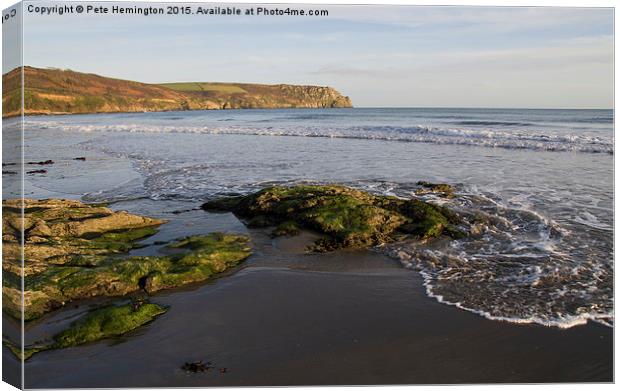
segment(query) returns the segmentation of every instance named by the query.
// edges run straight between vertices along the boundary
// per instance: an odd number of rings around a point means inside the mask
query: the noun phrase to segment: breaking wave
[[[34,128],[84,132],[115,132],[220,134],[270,136],[309,137],[355,139],[473,146],[495,148],[535,150],[536,151],[552,151],[614,154],[614,139],[580,134],[544,134],[540,132],[520,130],[511,131],[505,130],[454,128],[449,127],[407,126],[363,126],[341,127],[294,125],[284,127],[272,126],[259,127],[234,125],[228,126],[189,126],[134,124],[129,123],[108,125],[98,124],[69,124],[64,121],[37,121],[27,120],[26,124]]]
[[[569,225],[559,224],[531,210],[506,207],[483,195],[465,194],[452,204],[466,220],[466,228],[470,233],[469,237],[444,243],[428,245],[414,241],[389,245],[384,248],[387,254],[399,260],[404,267],[418,271],[423,279],[428,296],[442,302],[483,316],[489,319],[519,323],[532,323],[563,328],[584,324],[591,320],[609,326],[613,326],[613,269],[608,227],[600,224],[599,230],[575,231]]]

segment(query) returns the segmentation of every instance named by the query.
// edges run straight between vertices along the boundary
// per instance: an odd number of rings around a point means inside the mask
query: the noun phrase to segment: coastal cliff
[[[160,84],[148,84],[111,78],[68,70],[44,69],[26,66],[24,70],[24,97],[25,115],[130,112],[185,110],[261,108],[262,109],[289,108],[329,108],[352,107],[350,99],[331,87],[291,85],[285,84],[269,85],[241,83],[214,83],[192,82]],[[3,75],[3,117],[20,115],[20,69],[16,69]]]

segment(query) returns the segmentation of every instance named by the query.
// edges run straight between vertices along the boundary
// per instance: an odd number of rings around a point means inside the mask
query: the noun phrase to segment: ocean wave
[[[50,129],[66,131],[89,132],[171,133],[218,134],[270,136],[307,137],[354,139],[382,141],[427,143],[434,144],[476,146],[480,147],[542,151],[596,153],[614,154],[614,139],[578,134],[547,134],[540,132],[519,130],[515,131],[442,127],[414,126],[359,126],[334,128],[302,125],[294,125],[283,127],[270,126],[266,127],[246,126],[186,126],[133,124],[129,123],[108,125],[94,124],[72,124],[61,121],[38,121],[26,120],[26,126],[33,129]]]
[[[482,121],[466,120],[464,121],[458,121],[454,124],[461,125],[470,125],[491,126],[530,126],[534,124],[524,122],[502,121]]]
[[[553,221],[532,210],[506,207],[487,196],[462,194],[453,205],[466,220],[470,233],[469,237],[438,246],[428,246],[415,241],[386,245],[384,251],[392,257],[398,259],[405,268],[416,270],[422,276],[428,296],[441,302],[491,319],[516,323],[531,323],[562,328],[568,328],[594,321],[607,326],[613,325],[613,268],[608,241],[595,232],[587,231],[576,232]]]

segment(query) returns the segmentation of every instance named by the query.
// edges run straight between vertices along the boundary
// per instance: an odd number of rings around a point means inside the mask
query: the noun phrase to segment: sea
[[[613,110],[462,109],[458,108],[355,108],[343,109],[226,110],[48,116],[26,116],[24,127],[25,162],[34,163],[51,159],[55,164],[46,166],[26,164],[25,196],[33,198],[59,197],[80,199],[86,202],[113,202],[148,199],[154,201],[178,202],[179,206],[197,207],[204,201],[231,194],[246,194],[274,184],[289,185],[300,183],[338,183],[375,193],[406,198],[418,197],[450,207],[468,218],[470,235],[461,239],[430,242],[409,241],[381,246],[373,251],[385,252],[414,273],[420,273],[429,297],[491,319],[566,328],[593,321],[613,326],[613,172],[614,150]],[[416,194],[418,180],[454,184],[457,196],[451,199]],[[18,155],[5,146],[5,161]],[[6,134],[6,139],[18,142],[20,134]],[[45,173],[31,172],[43,168]]]

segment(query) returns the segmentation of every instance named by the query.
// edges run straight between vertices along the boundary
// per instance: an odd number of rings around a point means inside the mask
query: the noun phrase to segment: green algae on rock
[[[165,248],[173,253],[169,255],[157,256],[110,257],[94,266],[83,267],[79,266],[52,266],[40,273],[25,277],[25,298],[24,315],[26,320],[34,319],[73,300],[101,296],[122,296],[143,289],[149,293],[205,280],[216,274],[236,265],[252,253],[248,245],[249,240],[246,236],[229,234],[214,233],[204,236],[194,236],[171,244]]]
[[[459,222],[458,216],[446,208],[416,199],[402,199],[391,196],[378,196],[359,190],[337,185],[299,185],[291,187],[273,186],[244,197],[230,197],[207,202],[201,207],[208,211],[230,211],[246,220],[249,226],[262,226],[277,225],[287,222],[293,222],[300,226],[325,234],[329,237],[316,242],[314,250],[324,251],[345,247],[367,247],[392,241],[404,235],[410,235],[423,239],[438,237],[443,234],[457,238],[463,234],[455,227]]]
[[[419,181],[415,184],[422,187],[420,189],[416,190],[416,194],[420,195],[429,194],[435,194],[447,198],[454,198],[454,187],[448,184],[442,183],[433,183],[425,181]]]
[[[70,264],[88,259],[91,263],[113,254],[123,253],[140,246],[135,242],[157,232],[157,227],[165,221],[121,212],[115,212],[105,206],[84,204],[78,201],[66,200],[18,200],[3,200],[3,270],[18,275],[22,273],[26,276],[44,271],[50,266]],[[24,241],[23,249],[25,261],[22,266],[20,240],[23,233]],[[24,216],[21,215],[23,205]]]
[[[276,226],[271,235],[275,237],[280,236],[294,236],[299,235],[300,231],[299,225],[294,221],[288,220],[283,222]]]
[[[4,201],[3,234],[4,253],[3,274],[3,310],[14,317],[21,318],[22,302],[20,274],[24,275],[23,309],[25,320],[32,320],[73,300],[102,296],[121,296],[143,289],[149,293],[204,280],[237,264],[250,255],[249,240],[246,236],[215,233],[187,238],[169,245],[163,249],[169,253],[161,256],[126,256],[128,251],[139,246],[137,241],[157,232],[157,227],[164,221],[130,214],[126,212],[114,212],[102,206],[89,206],[76,201],[59,200],[25,201],[25,218],[20,215],[20,200]],[[24,268],[21,267],[19,238],[23,231],[25,236]]]
[[[68,329],[61,332],[54,337],[55,342],[53,348],[64,348],[115,336],[119,336],[137,328],[151,321],[157,316],[166,312],[166,308],[157,304],[147,303],[137,306],[132,303],[120,306],[110,306],[98,309],[88,314],[71,325]]]
[[[23,355],[21,349],[10,343],[5,343],[15,355],[26,360],[36,353],[46,350],[71,347],[108,338],[121,336],[150,322],[168,310],[164,307],[156,304],[146,303],[137,306],[132,303],[118,306],[112,305],[97,309],[88,313],[74,322],[66,329],[55,335],[51,342],[35,344],[24,348]]]
[[[171,288],[205,280],[215,274],[220,273],[236,265],[251,255],[251,250],[248,237],[244,235],[226,234],[216,232],[203,236],[193,236],[170,244],[166,248],[173,251],[180,250],[184,252],[164,257],[155,257],[160,262],[170,261],[167,267],[154,270],[143,278],[144,289],[149,293],[164,289]]]
[[[121,212],[116,212],[102,205],[90,205],[72,200],[50,199],[45,200],[19,199],[3,201],[3,303],[3,310],[15,317],[20,318],[22,308],[20,275],[24,276],[27,287],[23,298],[25,319],[29,320],[63,304],[64,298],[60,295],[53,295],[53,300],[48,293],[42,290],[30,291],[27,285],[39,282],[44,275],[52,277],[49,282],[62,280],[65,275],[83,267],[91,267],[103,262],[110,256],[123,253],[140,246],[137,241],[157,232],[157,227],[165,221]],[[25,260],[22,265],[22,251]]]

